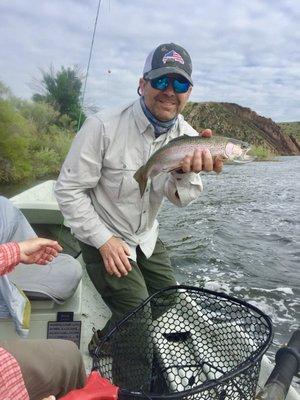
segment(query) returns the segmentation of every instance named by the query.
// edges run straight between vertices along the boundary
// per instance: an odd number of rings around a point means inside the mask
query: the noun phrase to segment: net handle
[[[275,400],[283,400],[285,399],[291,383],[294,376],[299,373],[300,369],[300,329],[296,329],[288,343],[277,351],[275,358],[276,364],[267,381],[264,388],[259,393],[256,399]]]

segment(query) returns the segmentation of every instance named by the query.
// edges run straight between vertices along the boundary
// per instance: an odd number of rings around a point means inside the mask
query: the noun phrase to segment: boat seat
[[[59,254],[52,262],[45,266],[29,265],[19,264],[17,269],[16,267],[14,271],[7,275],[9,280],[22,289],[30,300],[47,300],[51,299],[60,304],[72,297],[76,290],[80,282],[82,275],[82,268],[80,263],[70,255],[64,254]]]
[[[62,238],[67,238],[70,243],[69,248],[65,242],[62,246],[66,247],[70,254],[61,253],[50,263],[44,266],[19,264],[11,273],[7,275],[9,280],[15,284],[27,294],[30,299],[43,299],[52,300],[59,304],[64,302],[68,299],[73,296],[80,282],[82,275],[82,268],[80,262],[71,256],[78,252],[79,248],[78,242],[72,236],[68,229],[62,226],[56,226],[57,233],[56,240]],[[12,241],[20,242],[33,237],[40,235],[39,230],[35,231],[23,214],[10,200],[0,196],[0,219],[1,223],[0,236],[0,243],[4,243]],[[38,224],[35,228],[42,228]],[[45,234],[44,237],[51,236]]]

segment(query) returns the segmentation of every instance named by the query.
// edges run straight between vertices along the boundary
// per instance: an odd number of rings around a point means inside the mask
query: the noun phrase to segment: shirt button
[[[146,212],[146,210],[144,210],[143,213],[144,215]]]

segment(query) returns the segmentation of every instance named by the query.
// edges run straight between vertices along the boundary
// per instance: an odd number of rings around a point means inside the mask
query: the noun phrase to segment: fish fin
[[[145,173],[145,167],[143,166],[136,171],[134,175],[134,179],[138,182],[141,196],[142,197],[145,191],[147,183],[148,178],[147,177]]]

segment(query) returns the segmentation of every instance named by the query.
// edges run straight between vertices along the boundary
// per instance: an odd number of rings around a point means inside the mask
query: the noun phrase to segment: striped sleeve
[[[3,275],[8,273],[12,271],[16,265],[20,262],[20,249],[18,243],[14,242],[9,242],[11,243],[1,244],[0,247],[0,275]]]
[[[0,347],[0,399],[30,400],[27,392],[20,368],[15,358],[9,353],[4,349]]]

